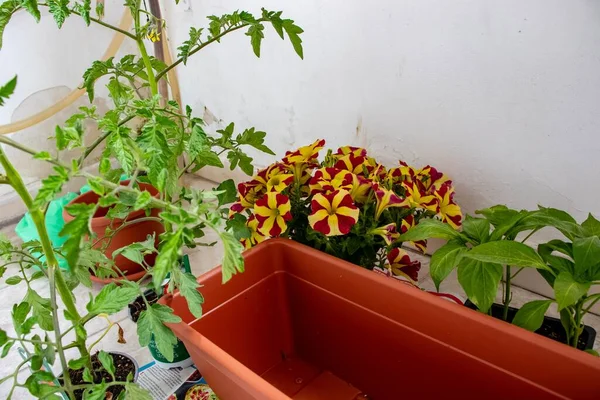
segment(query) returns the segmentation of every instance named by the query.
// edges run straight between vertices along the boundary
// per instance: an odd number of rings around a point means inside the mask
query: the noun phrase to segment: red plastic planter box
[[[190,314],[185,300],[177,294],[163,298],[161,302],[172,307],[185,321],[171,326],[185,344],[202,374],[222,400],[269,399],[383,400],[444,398],[477,399],[600,399],[600,359],[473,311],[291,241],[278,239],[268,241],[245,253],[246,271],[222,286],[220,267],[198,278],[206,300],[203,318],[197,320]]]

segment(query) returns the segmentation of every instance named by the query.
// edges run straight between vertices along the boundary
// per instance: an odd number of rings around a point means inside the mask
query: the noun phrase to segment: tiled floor
[[[126,344],[118,344],[117,339],[117,330],[114,328],[101,340],[96,348],[101,349],[125,352],[134,356],[140,366],[152,360],[147,348],[141,348],[138,343],[135,324],[127,316],[124,310],[115,315],[111,316],[111,320],[119,323],[125,332]],[[188,251],[192,271],[195,275],[199,275],[219,264],[222,254],[222,248],[218,244],[212,248],[201,247]],[[0,282],[0,315],[0,327],[10,333],[13,332],[10,314],[13,302],[19,301],[23,295],[21,286],[10,286],[6,285],[3,278]],[[419,283],[422,288],[428,290],[435,290],[432,280],[428,275],[429,263],[429,257],[414,253],[412,257],[420,259],[422,263]],[[88,344],[95,342],[105,331],[107,321],[100,319],[95,319],[86,326],[89,336]],[[0,378],[12,373],[17,363],[21,361],[18,354],[13,350],[8,357],[0,361]],[[518,287],[514,287],[513,294],[513,304],[518,307],[529,301],[543,297]],[[466,298],[456,279],[455,273],[441,285],[441,291],[455,294],[462,298]],[[84,311],[89,289],[81,286],[73,291],[78,302],[78,308]],[[211,182],[192,177],[188,179],[187,184],[199,188],[209,188],[213,186]],[[48,291],[43,278],[33,282],[33,286],[43,296],[47,296]],[[600,317],[588,314],[585,323],[593,327],[600,332]],[[14,237],[14,226],[17,221],[3,227],[0,232],[10,237]],[[6,398],[9,390],[9,384],[5,383],[0,386],[0,399]],[[14,399],[25,399],[31,397],[25,392],[16,390]],[[600,351],[600,338],[597,338],[594,348]],[[8,277],[15,274],[15,270],[8,270],[4,276]],[[98,292],[102,287],[94,285],[92,292]],[[557,316],[556,308],[550,310],[550,315]],[[501,301],[500,292],[496,300]]]

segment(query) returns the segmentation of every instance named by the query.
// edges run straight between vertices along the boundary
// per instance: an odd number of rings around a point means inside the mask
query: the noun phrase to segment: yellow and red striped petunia
[[[437,214],[441,219],[442,221],[447,223],[455,229],[460,228],[462,215],[460,207],[453,201],[454,189],[448,184],[444,184],[434,193],[438,201]]]
[[[318,157],[319,152],[325,145],[325,139],[319,139],[310,145],[302,147],[293,152],[287,151],[283,160],[284,164],[309,163],[314,163]]]
[[[359,218],[359,210],[353,202],[349,192],[342,189],[328,194],[318,193],[314,196],[311,202],[311,213],[308,217],[309,225],[317,231],[327,236],[335,236],[348,234]]]
[[[325,167],[317,170],[309,182],[309,186],[311,195],[318,193],[329,193],[339,189],[351,189],[353,181],[352,175],[350,172],[331,167]]]
[[[373,235],[378,235],[382,237],[388,246],[392,244],[400,235],[397,231],[395,223],[391,223],[371,230],[370,233]]]
[[[400,231],[402,234],[406,233],[409,229],[415,226],[415,220],[414,215],[410,214],[403,219],[401,224]],[[421,241],[409,242],[412,244],[417,248],[423,253],[425,253],[427,248],[427,241],[425,240],[419,240]]]
[[[239,212],[245,209],[254,207],[256,200],[261,197],[264,192],[266,188],[256,181],[248,181],[250,182],[238,183],[238,199],[234,204],[231,209]],[[239,206],[235,205],[239,203]]]
[[[350,154],[352,154],[357,157],[367,157],[367,153],[366,149],[358,147],[348,146],[343,146],[339,148],[338,148],[334,156],[336,158]]]
[[[258,172],[254,179],[255,182],[257,182],[264,187],[266,191],[275,191],[280,192],[286,189],[293,181],[293,175],[289,173],[288,168],[283,164],[279,163],[275,163]]]
[[[434,195],[426,193],[422,185],[419,181],[415,181],[411,183],[403,183],[403,187],[405,188],[406,192],[406,198],[410,203],[411,207],[419,208],[436,212],[438,206],[437,203],[437,199]]]
[[[404,162],[400,160],[399,165],[401,166],[392,168],[388,171],[388,179],[394,184],[405,182],[412,183],[417,173],[416,169]]]
[[[368,159],[367,164],[368,165],[367,169],[369,174],[368,177],[370,179],[377,182],[382,182],[386,180],[387,176],[387,171],[384,165],[376,163],[373,159]]]
[[[381,215],[387,208],[394,207],[404,207],[408,208],[410,204],[408,200],[402,198],[390,190],[386,189],[380,185],[374,184],[373,188],[377,202],[375,215],[375,219],[378,220]]]
[[[418,273],[421,267],[420,261],[411,261],[406,251],[399,248],[394,248],[388,253],[387,258],[389,263],[385,266],[391,270],[392,274],[396,276],[401,276],[407,278],[411,281],[416,282],[418,281]]]
[[[334,166],[334,167],[339,169],[348,171],[355,174],[363,174],[363,172],[368,166],[366,162],[366,158],[362,156],[357,156],[350,152],[349,154],[341,156],[338,158]]]
[[[363,204],[367,201],[372,189],[372,182],[369,180],[359,175],[353,174],[352,177],[352,185],[350,190],[350,194],[353,200],[357,203]]]
[[[280,193],[274,192],[268,192],[255,202],[254,211],[258,224],[258,231],[264,235],[275,237],[286,231],[287,227],[287,221],[292,220],[291,209],[291,205],[289,197]]]
[[[262,242],[268,238],[268,237],[262,234],[258,229],[259,223],[256,217],[253,215],[247,220],[246,225],[250,232],[250,238],[244,238],[240,240],[245,249],[249,249],[257,244]]]
[[[417,171],[415,179],[419,181],[427,191],[431,191],[439,189],[442,185],[446,183],[451,184],[450,180],[447,176],[440,172],[435,168],[428,165]]]

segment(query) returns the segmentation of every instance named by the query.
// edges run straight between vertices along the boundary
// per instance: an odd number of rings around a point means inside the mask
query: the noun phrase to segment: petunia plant
[[[325,140],[318,140],[311,144],[287,153],[283,159],[258,172],[251,180],[239,184],[237,201],[230,208],[230,225],[239,228],[234,230],[245,247],[249,248],[270,238],[287,237],[369,269],[376,269],[388,275],[413,282],[417,281],[420,262],[411,260],[407,252],[401,248],[400,234],[426,219],[435,219],[453,231],[461,226],[461,210],[453,199],[454,191],[450,179],[431,166],[418,169],[400,161],[398,166],[389,169],[367,154],[364,148],[345,146],[329,152],[319,161],[319,153],[325,146]],[[411,242],[419,250],[426,251],[426,240]]]

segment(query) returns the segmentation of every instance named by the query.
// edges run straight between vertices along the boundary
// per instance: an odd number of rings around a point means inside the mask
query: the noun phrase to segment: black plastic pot
[[[559,319],[551,317],[545,316],[542,326],[535,333],[568,345],[567,340],[566,332]],[[583,350],[592,349],[594,344],[595,338],[597,333],[594,328],[584,325],[584,328],[579,338],[577,349]],[[504,307],[502,304],[494,303],[491,309],[493,318],[502,319]],[[515,316],[518,310],[517,308],[509,307],[508,311],[507,322],[511,323]],[[477,306],[469,300],[467,300],[464,305],[470,309],[477,310]]]

